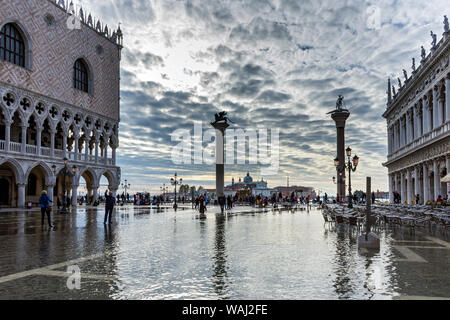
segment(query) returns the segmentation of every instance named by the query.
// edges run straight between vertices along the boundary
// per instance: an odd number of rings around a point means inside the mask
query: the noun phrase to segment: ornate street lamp
[[[182,179],[181,177],[178,181],[177,177],[177,173],[175,173],[174,178],[171,178],[170,181],[173,186],[174,184],[175,194],[174,201],[174,205],[173,207],[176,211],[177,207],[177,203],[176,192],[176,187],[177,185],[182,183]]]
[[[127,191],[130,187],[130,182],[129,184],[126,178],[124,182],[124,183],[121,184],[122,188],[125,190],[125,201],[128,201],[127,195]]]
[[[68,159],[65,156],[64,160],[63,158],[64,166],[62,170],[63,178],[63,206],[59,213],[64,214],[69,212],[67,212],[66,199],[66,178],[67,176],[72,177],[76,174],[77,170],[77,169],[76,165],[72,166],[72,170],[69,169],[68,163]],[[52,168],[53,173],[56,174],[56,165],[53,165]]]
[[[349,191],[348,198],[348,208],[353,208],[351,189],[351,172],[355,172],[359,162],[359,158],[356,154],[353,158],[351,162],[350,158],[352,149],[349,146],[346,150],[346,154],[348,158],[348,162],[341,167],[343,168],[339,168],[340,166],[339,160],[336,157],[334,160],[334,165],[335,165],[337,169],[339,174],[340,174],[346,169],[348,169],[349,174],[348,193]],[[333,176],[333,181],[334,183],[335,179]]]

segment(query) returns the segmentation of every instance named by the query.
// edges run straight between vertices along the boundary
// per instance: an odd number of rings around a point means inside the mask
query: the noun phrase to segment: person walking
[[[224,212],[225,198],[224,194],[223,196],[219,196],[218,198],[218,202],[220,206],[221,211],[222,215]]]
[[[48,191],[43,190],[39,199],[39,203],[41,207],[41,224],[42,228],[44,226],[44,222],[45,214],[47,215],[48,220],[48,224],[51,229],[53,227],[51,223],[50,216],[51,208],[49,203],[53,201],[48,197],[47,192]]]
[[[109,195],[106,195],[105,204],[105,213],[104,224],[106,224],[108,220],[108,216],[109,218],[109,222],[107,223],[111,224],[111,217],[112,213],[115,203],[115,199],[113,196],[112,190],[111,192],[110,190]]]

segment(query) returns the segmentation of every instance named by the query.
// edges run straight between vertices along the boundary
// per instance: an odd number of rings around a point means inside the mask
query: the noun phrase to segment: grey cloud
[[[285,102],[291,99],[293,97],[289,94],[284,93],[271,90],[266,90],[259,95],[257,99],[259,102],[272,104],[270,103],[280,103]]]

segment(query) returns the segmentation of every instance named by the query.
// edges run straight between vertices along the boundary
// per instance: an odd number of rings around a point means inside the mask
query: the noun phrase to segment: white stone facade
[[[62,179],[61,170],[64,166],[63,157],[67,157],[69,167],[77,166],[76,174],[65,182],[74,207],[77,203],[77,190],[83,176],[91,201],[96,201],[101,176],[106,176],[110,188],[115,194],[120,182],[120,169],[116,164],[116,153],[119,143],[119,111],[120,53],[122,46],[120,29],[112,33],[99,23],[95,26],[82,11],[76,14],[82,21],[80,29],[72,30],[67,28],[66,22],[70,15],[63,1],[43,0],[9,0],[0,2],[0,29],[6,24],[12,24],[21,34],[25,43],[26,66],[20,66],[0,58],[0,207],[23,207],[28,201],[36,203],[41,190],[47,190],[49,195],[57,195],[62,199]],[[74,62],[81,57],[88,67],[89,91],[86,92],[73,88]],[[49,21],[53,21],[52,25],[45,25]],[[56,171],[51,170],[56,165]]]
[[[450,130],[450,42],[449,31],[443,33],[443,38],[432,48],[431,53],[423,57],[419,66],[392,97],[390,81],[388,83],[388,99],[387,108],[382,117],[387,119],[388,149],[387,161],[383,165],[388,168],[389,194],[390,203],[394,201],[394,192],[398,192],[401,197],[401,202],[411,204],[416,202],[416,196],[419,195],[419,203],[425,203],[429,201],[436,201],[439,195],[443,198],[450,192],[450,184],[441,183],[440,179],[450,170]]]

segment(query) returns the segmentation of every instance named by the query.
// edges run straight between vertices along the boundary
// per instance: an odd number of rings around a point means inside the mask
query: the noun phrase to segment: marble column
[[[406,173],[402,172],[400,174],[400,179],[401,199],[401,203],[405,203],[407,197],[406,196],[405,178],[405,174]]]
[[[418,138],[420,135],[420,130],[419,125],[420,121],[419,116],[418,106],[416,103],[413,108],[413,113],[414,121],[413,132],[414,140]]]
[[[422,98],[423,103],[422,114],[423,115],[422,120],[423,120],[422,124],[423,130],[423,134],[424,134],[428,133],[429,129],[428,127],[429,123],[428,114],[429,116],[429,110],[428,103],[429,105],[429,100],[426,95],[425,95],[423,99]]]
[[[79,135],[74,135],[74,160],[77,161],[79,160]]]
[[[72,207],[76,207],[78,205],[77,198],[77,188],[80,186],[77,184],[72,184]]]
[[[393,179],[393,174],[388,174],[389,192],[389,203],[393,203],[394,201],[393,193],[394,191],[393,181],[394,177]]]
[[[407,169],[406,172],[406,199],[408,204],[410,204],[412,203],[411,192],[411,173],[410,169]]]
[[[423,195],[423,199],[425,205],[428,200],[429,202],[429,184],[428,169],[428,165],[429,164],[425,163],[423,165],[423,191],[424,189]]]
[[[412,116],[409,110],[408,111],[405,116],[406,124],[406,134],[405,145],[410,143],[411,141],[412,143],[412,126],[411,124],[412,120]]]
[[[64,157],[68,158],[67,155],[68,155],[67,150],[67,135],[64,131],[62,134],[63,140],[62,146],[64,154]]]
[[[17,183],[18,191],[18,207],[20,208],[24,208],[25,206],[25,188],[26,184],[24,183]]]
[[[433,173],[434,191],[434,197],[433,201],[437,201],[436,200],[438,197],[440,190],[440,178],[438,164],[438,159],[434,159],[433,162]]]
[[[54,189],[54,185],[47,185],[47,194],[50,199],[55,202],[53,195]]]
[[[433,101],[433,124],[432,129],[436,128],[440,125],[439,116],[438,100],[439,88],[438,86],[434,86],[433,90],[432,91],[433,97],[432,95]]]
[[[225,131],[229,125],[228,123],[216,122],[218,123],[210,123],[215,129],[216,137],[215,139],[216,145],[216,197],[220,197],[224,196],[224,137]],[[336,127],[337,125],[337,121],[333,113],[332,118],[336,121]],[[340,142],[339,139],[339,130],[338,133],[338,143]],[[343,119],[339,118],[339,122]],[[348,118],[348,114],[345,118],[346,119]],[[345,125],[345,120],[343,120],[343,121]],[[344,138],[342,136],[342,141]]]
[[[21,135],[22,139],[21,146],[21,153],[24,154],[26,153],[26,146],[27,130],[28,126],[24,125],[22,125],[21,128]]]
[[[98,161],[98,157],[99,145],[99,141],[97,138],[95,141],[95,162],[97,165]]]
[[[116,163],[116,147],[112,147],[112,164],[115,165]]]
[[[53,158],[54,158],[55,142],[55,137],[56,131],[52,130],[50,130],[50,157]]]
[[[420,172],[418,167],[416,165],[414,168],[414,200],[417,194],[419,194],[419,198],[422,199],[423,199],[423,196],[420,195],[420,179],[419,172]],[[418,204],[417,202],[416,204]]]
[[[450,74],[448,74],[445,80],[445,103],[446,117],[446,121],[450,121]]]
[[[404,114],[400,119],[400,141],[399,146],[400,148],[404,146],[405,137],[404,130],[405,125]]]
[[[89,138],[86,133],[84,142],[85,146],[84,144],[85,150],[85,162],[89,162]]]
[[[9,120],[5,120],[4,122],[5,128],[5,152],[9,152],[10,148],[10,131],[11,125],[13,122]]]
[[[37,126],[36,141],[36,151],[38,156],[42,155],[41,154],[41,140],[42,130],[45,129],[41,126]]]

